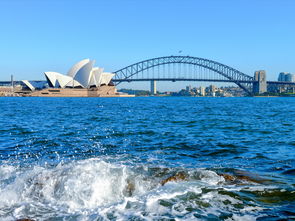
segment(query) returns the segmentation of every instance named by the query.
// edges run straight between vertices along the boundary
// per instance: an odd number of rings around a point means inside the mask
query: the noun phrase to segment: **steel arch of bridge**
[[[254,82],[254,78],[239,71],[233,68],[215,61],[207,59],[195,57],[187,56],[167,56],[165,57],[159,57],[146,60],[138,62],[134,64],[130,65],[115,72],[114,71],[115,75],[112,81],[117,85],[122,82],[141,81],[156,80],[165,81],[214,81],[231,82],[236,84],[250,95],[252,92],[252,86]],[[148,69],[167,64],[187,64],[202,67],[222,76],[226,79],[225,80],[207,79],[203,79],[195,78],[191,79],[185,78],[134,78],[137,74],[144,71]]]

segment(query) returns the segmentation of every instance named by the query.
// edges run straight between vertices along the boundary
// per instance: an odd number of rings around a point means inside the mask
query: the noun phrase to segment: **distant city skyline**
[[[97,66],[104,67],[107,72],[114,71],[142,60],[156,57],[174,55],[188,55],[211,59],[230,66],[252,76],[256,70],[266,70],[267,80],[276,80],[281,72],[295,73],[294,53],[295,49],[295,32],[294,28],[295,18],[295,1],[291,0],[280,1],[276,0],[247,1],[237,0],[219,1],[215,0],[205,1],[170,1],[166,0],[160,1],[153,0],[147,1],[117,1],[113,0],[105,1],[77,1],[61,0],[45,1],[29,0],[25,1],[15,0],[2,0],[0,4],[0,22],[1,26],[0,45],[0,80],[9,80],[12,73],[17,80],[26,79],[38,80],[43,78],[43,72],[55,70],[65,74],[69,65],[85,58],[95,59]],[[188,82],[161,82],[157,84],[159,90],[165,91],[181,88]],[[203,82],[191,82],[193,86],[202,86]],[[141,83],[149,89],[149,83]],[[136,83],[127,85],[137,88]]]

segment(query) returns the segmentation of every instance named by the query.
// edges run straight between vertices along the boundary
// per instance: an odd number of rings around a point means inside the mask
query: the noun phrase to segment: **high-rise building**
[[[288,73],[284,72],[281,72],[278,77],[278,81],[285,81],[285,75]]]
[[[206,88],[201,86],[200,88],[200,92],[201,96],[205,96],[206,94],[205,89]]]
[[[156,81],[155,80],[151,80],[151,93],[152,95],[156,95],[157,93]]]
[[[215,93],[216,89],[216,86],[215,85],[211,85],[210,84],[209,89],[211,93]]]
[[[292,74],[289,73],[285,75],[285,81],[288,82],[292,82]]]
[[[191,85],[187,86],[186,87],[186,92],[189,92],[187,93],[191,92]]]
[[[279,74],[278,81],[291,82],[295,82],[295,74],[293,74],[285,72],[282,72]]]
[[[295,75],[290,73],[288,73],[285,77],[285,81],[290,82],[295,82]]]

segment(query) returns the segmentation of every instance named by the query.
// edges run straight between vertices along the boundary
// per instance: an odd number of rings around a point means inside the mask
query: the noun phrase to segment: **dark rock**
[[[34,220],[26,218],[21,218],[23,219],[18,219],[15,221],[34,221]]]
[[[127,179],[127,184],[123,192],[125,196],[130,197],[132,196],[135,189],[135,186],[134,182],[130,181],[132,180]]]
[[[263,184],[271,182],[271,180],[267,179],[266,179],[262,177],[257,174],[252,173],[247,171],[239,170],[234,170],[232,175],[230,174],[223,173],[219,173],[218,175],[223,176],[226,182],[229,182],[237,184],[241,184],[242,181],[252,182],[256,183]]]
[[[161,182],[162,187],[164,185],[168,182],[172,182],[183,181],[188,179],[188,175],[186,173],[182,172],[177,172],[175,175],[171,176],[166,179],[162,181]]]

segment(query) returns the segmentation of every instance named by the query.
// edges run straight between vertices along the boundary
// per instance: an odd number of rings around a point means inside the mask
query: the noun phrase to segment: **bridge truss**
[[[164,57],[160,57],[146,60],[130,65],[115,72],[113,82],[117,85],[122,82],[145,81],[197,81],[220,82],[229,82],[237,84],[242,89],[249,94],[252,94],[252,89],[254,81],[254,78],[226,65],[207,59],[188,56],[168,56]]]

